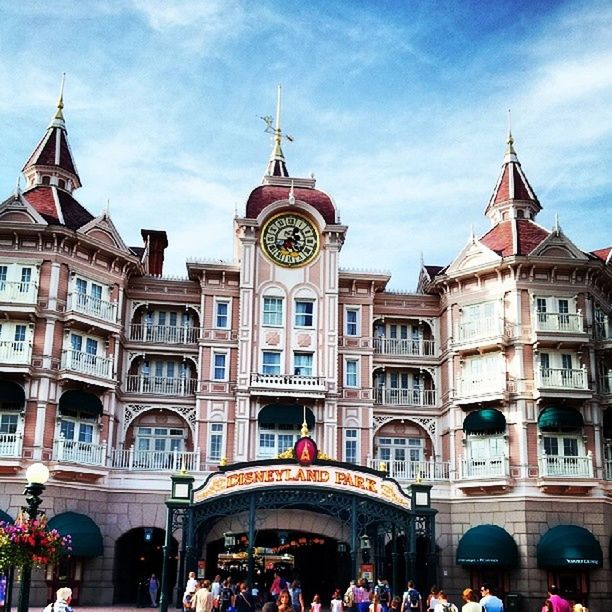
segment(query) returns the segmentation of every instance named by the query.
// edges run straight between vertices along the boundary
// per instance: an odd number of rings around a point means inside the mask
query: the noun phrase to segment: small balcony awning
[[[75,389],[69,390],[62,394],[59,401],[59,412],[69,411],[85,413],[94,416],[100,416],[103,410],[102,403],[99,397],[91,393]]]
[[[465,433],[480,434],[491,434],[504,432],[506,428],[506,420],[503,414],[499,410],[487,408],[470,412],[465,418],[463,424],[463,430]]]
[[[11,381],[0,381],[0,407],[4,409],[22,409],[25,405],[25,393],[23,387],[16,383]]]
[[[305,412],[307,426],[312,432],[315,422],[315,418],[311,410],[300,405],[282,404],[269,404],[262,408],[258,416],[258,424],[264,423],[285,424],[300,426],[303,422]]]
[[[574,430],[581,429],[584,423],[582,416],[577,410],[569,407],[548,406],[542,409],[538,417],[538,425],[539,429],[544,431],[549,430],[557,430],[561,429]]]
[[[582,527],[571,525],[559,525],[547,531],[541,538],[537,547],[537,564],[539,568],[598,567],[602,567],[603,561],[602,548],[591,532]]]
[[[518,548],[512,536],[502,528],[495,525],[487,524],[477,526],[470,529],[464,534],[459,542],[456,555],[456,561],[457,565],[514,568],[518,566]]]
[[[71,555],[75,557],[95,557],[103,554],[103,539],[99,528],[95,522],[89,517],[82,514],[71,512],[66,512],[55,516],[49,520],[47,526],[48,530],[55,529],[63,536],[70,535],[72,539],[72,550]]]
[[[612,409],[607,409],[603,416],[603,437],[607,439],[612,439]]]
[[[0,510],[0,522],[2,522],[8,524],[12,524],[14,523],[14,519],[10,517],[10,515],[4,511]]]

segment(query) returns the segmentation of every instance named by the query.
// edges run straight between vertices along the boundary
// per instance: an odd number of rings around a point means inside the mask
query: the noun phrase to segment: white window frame
[[[212,351],[211,364],[211,380],[216,381],[227,381],[229,378],[229,354],[227,350],[220,350],[216,349]],[[223,367],[223,375],[220,379],[216,375],[217,371],[216,358],[218,356],[223,356],[224,360]]]
[[[257,439],[257,458],[262,459],[275,458],[280,453],[292,447],[300,436],[300,426],[280,423],[269,423],[270,427],[263,427],[258,424]],[[262,436],[266,436],[272,441],[271,445],[263,444]],[[286,440],[286,444],[281,446],[280,442],[281,438]]]
[[[360,359],[357,357],[345,357],[344,362],[344,386],[350,388],[360,388]],[[355,373],[349,372],[349,364],[355,364]],[[354,384],[349,383],[349,374],[355,376]]]
[[[359,428],[346,428],[343,432],[343,458],[346,463],[358,464],[360,460],[359,452],[360,442]],[[354,450],[349,451],[349,446],[354,446]],[[354,451],[354,457],[352,455]]]
[[[207,457],[209,461],[220,461],[224,455],[225,443],[225,423],[210,423],[208,428]],[[214,440],[218,441],[218,457],[216,452],[213,453],[213,447],[217,444]]]
[[[314,299],[308,298],[294,298],[294,327],[302,329],[311,329],[315,328],[316,324],[316,303]],[[298,304],[310,304],[312,308],[312,313],[298,313]],[[310,316],[311,320],[311,324],[302,324],[298,322],[298,317],[303,318],[308,317]]]
[[[314,353],[306,351],[294,351],[293,356],[293,371],[294,375],[312,377],[314,374]],[[309,365],[297,365],[298,357],[307,357],[311,360]],[[309,371],[305,373],[296,371],[303,368]]]
[[[272,295],[263,296],[262,305],[262,325],[266,327],[282,327],[284,323],[284,299],[282,296]],[[272,301],[272,300],[280,304],[280,310],[270,310],[266,308],[266,303]]]
[[[57,428],[57,432],[58,438],[61,437],[66,440],[78,443],[97,445],[99,442],[99,435],[98,418],[88,413],[77,411],[69,411],[67,414],[60,411]],[[62,431],[62,425],[66,423],[72,423],[74,426],[74,438],[64,438]],[[91,440],[80,440],[81,426],[91,428]]]
[[[344,332],[346,336],[353,337],[361,337],[361,308],[358,306],[345,306],[345,326]],[[349,321],[349,313],[355,313],[355,321]],[[354,332],[351,330],[354,325]]]
[[[231,298],[226,298],[214,297],[213,329],[231,329],[231,323],[232,305]],[[227,309],[227,315],[219,315],[219,305],[226,305]],[[226,325],[219,325],[219,316],[226,316]]]
[[[263,374],[278,375],[282,374],[282,351],[262,350],[261,353],[261,373]],[[278,355],[278,364],[266,364],[265,355]],[[278,371],[272,372],[266,372],[265,369],[272,366],[278,366]]]

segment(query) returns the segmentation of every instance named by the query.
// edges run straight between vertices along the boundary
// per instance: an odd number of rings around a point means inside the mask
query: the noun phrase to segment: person
[[[62,587],[56,591],[56,601],[47,605],[44,609],[44,612],[73,612],[73,609],[70,605],[72,597],[72,590],[68,587]]]
[[[340,589],[336,588],[331,598],[330,605],[330,612],[344,612],[344,607],[342,595]]]
[[[248,586],[246,582],[243,582],[239,584],[237,593],[234,597],[233,605],[236,611],[237,612],[253,612],[254,608],[254,605],[250,595]]]
[[[192,586],[185,591],[182,599],[182,603],[184,612],[190,612],[195,606],[194,598],[196,591],[196,586]]]
[[[273,600],[277,600],[280,594],[283,589],[283,581],[278,571],[275,571],[273,580],[269,590],[271,596]]]
[[[470,588],[463,589],[462,596],[466,603],[462,607],[462,612],[483,612],[483,609],[481,605],[476,599],[476,593]]]
[[[295,612],[303,612],[305,607],[301,585],[300,580],[294,580],[289,588],[290,597],[292,606]]]
[[[503,612],[503,603],[501,599],[494,595],[492,593],[489,585],[485,583],[481,587],[481,596],[480,603],[483,608],[484,612]]]
[[[572,609],[572,612],[589,612],[587,608],[580,603],[575,603]]]
[[[553,605],[549,598],[547,601],[546,599],[542,608],[542,612],[553,612]]]
[[[186,585],[185,591],[187,592],[191,592],[195,593],[196,590],[198,585],[198,581],[196,577],[196,573],[194,571],[190,571],[188,575],[188,579]]]
[[[210,588],[211,585],[209,580],[204,580],[201,584],[200,588],[195,592],[194,601],[196,612],[212,612],[213,604],[213,597]]]
[[[559,595],[559,590],[557,586],[553,584],[549,587],[548,591],[549,599],[551,603],[553,608],[553,612],[571,612],[572,610],[570,603],[565,599]]]
[[[393,612],[400,612],[401,608],[401,599],[399,596],[395,596],[391,601],[390,606],[390,610]]]
[[[220,596],[219,606],[220,612],[227,612],[230,606],[232,605],[233,593],[228,579],[226,579],[222,585]]]
[[[415,589],[414,581],[410,580],[407,584],[407,590],[403,593],[401,612],[422,612],[422,598],[416,587]]]
[[[291,604],[291,600],[289,592],[286,589],[281,591],[278,597],[277,602],[278,612],[294,612]]]
[[[390,589],[386,580],[379,578],[375,587],[374,592],[378,595],[380,604],[383,612],[388,612],[390,600]]]
[[[159,588],[159,582],[154,572],[148,580],[148,590],[151,601],[151,606],[156,608],[157,604],[157,596]]]
[[[358,612],[368,612],[369,608],[370,597],[370,593],[366,586],[366,582],[364,578],[362,578],[358,581],[357,586],[353,589],[354,597],[354,601]]]
[[[218,612],[220,603],[220,595],[222,587],[220,575],[216,575],[211,585],[211,591],[213,598],[213,611]]]
[[[351,612],[353,611],[355,604],[355,581],[351,580],[348,587],[345,592],[343,598],[343,602],[346,609]]]
[[[278,612],[278,610],[277,606],[275,602],[265,602],[262,607],[261,612]]]
[[[372,600],[369,606],[369,612],[382,612],[382,605],[381,605],[379,596],[377,593],[373,593]]]
[[[428,612],[433,612],[438,602],[438,595],[440,590],[437,585],[433,585],[430,590],[427,600],[427,606]]]
[[[319,594],[315,594],[313,598],[313,600],[310,607],[310,612],[321,612],[321,602]]]
[[[434,612],[458,612],[458,609],[456,605],[448,601],[446,594],[443,590],[439,590],[437,594],[437,603],[434,609]]]

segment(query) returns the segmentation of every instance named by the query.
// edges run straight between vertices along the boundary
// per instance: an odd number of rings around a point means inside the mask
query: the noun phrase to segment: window
[[[261,422],[259,428],[259,439],[258,458],[262,459],[275,457],[279,454],[292,448],[299,436],[299,426],[294,424],[280,423],[267,423]]]
[[[313,301],[296,300],[295,305],[295,327],[313,327],[313,317],[314,305]]]
[[[294,355],[294,374],[300,376],[313,376],[313,353],[297,353],[297,351]]]
[[[90,414],[69,410],[61,412],[60,430],[60,434],[63,439],[67,441],[91,444],[97,442],[95,433],[96,417]]]
[[[262,351],[262,373],[265,374],[277,375],[281,373],[280,370],[280,359],[281,355],[280,352],[270,351]]]
[[[416,462],[422,461],[424,457],[424,453],[423,440],[419,438],[380,438],[378,441],[378,458],[385,461],[397,461],[401,462],[405,461]]]
[[[355,308],[347,308],[345,312],[346,314],[346,325],[345,332],[347,336],[359,336],[359,310]]]
[[[28,267],[23,267],[21,271],[21,281],[19,285],[19,291],[23,293],[29,291],[32,278],[32,269]]]
[[[17,324],[15,327],[14,339],[13,348],[16,351],[21,352],[25,350],[26,342],[25,344],[26,336],[26,325]]]
[[[18,420],[18,414],[10,413],[0,414],[0,436],[3,434],[14,434],[17,432]]]
[[[345,362],[345,387],[358,387],[358,359],[347,359]]]
[[[217,300],[215,303],[215,327],[221,329],[228,329],[230,321],[229,320],[229,301],[223,300]]]
[[[219,461],[222,457],[223,448],[224,426],[222,423],[210,423],[209,444],[209,449],[208,456],[210,460]]]
[[[181,452],[185,449],[186,430],[178,427],[159,427],[143,426],[136,428],[134,462],[140,466],[149,469],[164,469],[174,466],[173,459],[174,452]],[[175,466],[176,469],[181,466]]]
[[[263,325],[268,326],[283,326],[283,299],[278,297],[264,297],[263,312]]]
[[[358,431],[355,429],[346,429],[344,433],[344,437],[345,441],[344,446],[344,460],[348,463],[357,463],[358,457]]]
[[[6,289],[6,285],[8,272],[8,267],[5,265],[1,265],[0,268],[0,291],[4,291]]]
[[[227,367],[226,369],[227,354],[222,352],[213,352],[213,379],[221,381],[227,380]]]

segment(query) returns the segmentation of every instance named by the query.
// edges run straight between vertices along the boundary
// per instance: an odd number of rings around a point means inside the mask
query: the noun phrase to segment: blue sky
[[[84,187],[74,195],[94,214],[101,213],[109,199],[111,216],[128,244],[140,245],[140,228],[166,229],[169,239],[165,272],[184,276],[186,258],[233,258],[233,211],[242,213],[250,190],[259,184],[272,146],[260,116],[274,113],[277,83],[283,86],[283,129],[296,140],[283,146],[291,176],[316,175],[317,187],[331,194],[349,231],[341,256],[342,267],[391,271],[393,289],[414,290],[422,253],[427,264],[448,265],[467,241],[472,227],[479,236],[490,226],[483,212],[500,171],[507,132],[507,108],[512,108],[512,130],[519,159],[544,208],[537,222],[550,229],[558,213],[562,229],[584,251],[612,245],[612,6],[609,2],[345,1],[119,0],[19,2],[0,0],[0,130],[0,186],[8,197],[20,170],[53,115],[62,72],[66,72],[65,113],[72,148]]]

